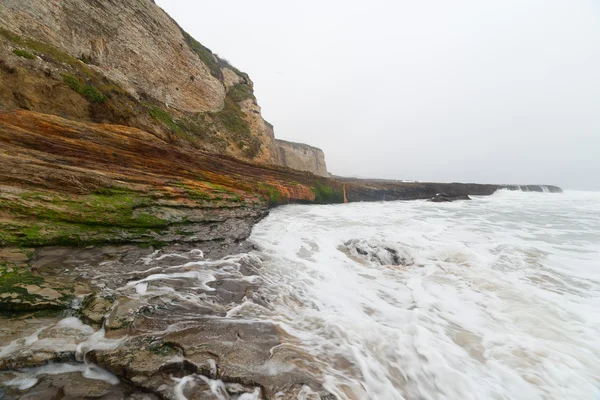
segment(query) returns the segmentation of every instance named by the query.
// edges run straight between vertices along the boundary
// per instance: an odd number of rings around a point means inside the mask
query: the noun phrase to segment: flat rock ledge
[[[259,322],[238,310],[245,307],[267,313],[269,307],[260,296],[261,283],[257,270],[262,264],[250,243],[206,242],[199,249],[195,246],[182,244],[160,248],[120,245],[83,248],[49,247],[18,256],[20,250],[3,250],[0,254],[4,271],[21,274],[34,283],[16,286],[18,296],[39,296],[26,302],[29,307],[0,303],[0,397],[20,399],[241,399],[334,399],[322,386],[318,363],[310,355],[287,343],[288,335],[273,323]]]

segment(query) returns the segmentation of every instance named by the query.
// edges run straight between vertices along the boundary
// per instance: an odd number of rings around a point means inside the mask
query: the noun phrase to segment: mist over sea
[[[263,308],[249,301],[233,311],[229,315],[277,322],[288,335],[285,344],[306,353],[308,366],[325,379],[327,389],[344,399],[592,399],[598,396],[600,377],[600,193],[572,192],[557,194],[500,191],[492,196],[444,204],[417,201],[313,206],[293,205],[276,209],[254,229],[251,239],[260,247]]]

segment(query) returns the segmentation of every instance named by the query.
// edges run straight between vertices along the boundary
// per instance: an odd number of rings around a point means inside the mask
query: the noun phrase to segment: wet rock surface
[[[459,200],[471,200],[471,199],[468,195],[464,194],[458,195],[443,193],[438,193],[429,200],[429,201],[434,202],[451,202]]]
[[[411,266],[415,264],[413,257],[395,243],[387,243],[377,240],[352,239],[337,248],[350,258],[362,264],[366,262],[375,262],[382,265],[401,266]]]
[[[38,249],[28,264],[34,275],[48,281],[57,278],[78,286],[69,307],[47,316],[21,312],[1,317],[0,370],[0,386],[5,398],[44,399],[66,398],[137,399],[229,399],[296,398],[301,391],[320,393],[326,399],[314,361],[309,355],[286,345],[286,334],[275,324],[231,316],[232,310],[247,302],[254,302],[255,294],[263,283],[257,273],[262,261],[250,252],[254,247],[247,242],[235,243],[205,243],[201,250],[191,245],[175,245],[159,249],[129,245],[96,247],[78,249],[55,247]],[[258,297],[255,307],[263,307]]]

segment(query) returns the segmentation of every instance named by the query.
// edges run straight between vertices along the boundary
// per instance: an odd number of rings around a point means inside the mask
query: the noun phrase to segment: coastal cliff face
[[[202,149],[266,163],[272,162],[273,133],[262,118],[253,91],[253,84],[248,76],[217,56],[185,32],[161,9],[150,0],[98,1],[7,0],[0,3],[0,83],[3,89],[0,95],[0,109],[9,110],[19,108],[58,115],[78,120],[127,125],[143,129],[168,142],[181,147]]]
[[[275,141],[276,151],[274,154],[275,162],[279,165],[302,171],[307,171],[317,175],[326,177],[329,176],[326,165],[324,152],[320,149],[309,145],[276,139]]]

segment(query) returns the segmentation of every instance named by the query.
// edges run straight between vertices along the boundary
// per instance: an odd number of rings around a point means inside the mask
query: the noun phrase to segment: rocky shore
[[[241,303],[251,301],[259,307],[269,307],[260,297],[261,282],[256,277],[261,261],[248,254],[249,244],[218,245],[205,242],[202,246],[175,245],[158,250],[130,245],[76,249],[59,247],[38,249],[35,258],[27,262],[26,257],[10,251],[13,262],[3,267],[2,275],[18,273],[21,279],[11,287],[20,294],[12,304],[18,306],[8,310],[4,302],[4,316],[0,317],[3,341],[0,353],[0,393],[9,398],[30,398],[43,399],[66,398],[144,398],[149,399],[296,398],[300,392],[319,393],[327,399],[309,356],[283,344],[284,333],[274,324],[246,320],[229,316]],[[52,362],[54,371],[43,368]],[[34,296],[26,296],[19,292],[26,291]]]
[[[301,144],[275,141],[273,127],[262,118],[250,78],[191,37],[152,1],[10,0],[0,3],[0,145],[0,398],[15,399],[333,399],[324,384],[319,363],[295,344],[295,339],[270,318],[255,320],[236,313],[243,304],[265,316],[271,311],[261,278],[262,258],[247,239],[254,225],[276,206],[293,203],[320,204],[441,198],[452,199],[491,194],[500,189],[560,192],[558,187],[405,182],[328,177],[322,150]]]
[[[248,302],[268,312],[269,302],[261,296],[260,259],[246,240],[254,224],[267,215],[269,207],[290,203],[333,203],[431,198],[440,193],[453,198],[469,195],[488,195],[499,189],[560,191],[556,187],[420,183],[316,177],[310,173],[234,159],[227,156],[180,149],[136,128],[114,125],[82,123],[55,116],[24,111],[0,114],[0,285],[1,341],[0,346],[0,393],[7,398],[87,398],[168,399],[333,398],[323,386],[318,363],[293,345],[293,338],[275,324],[239,318],[235,314],[236,307]]]

